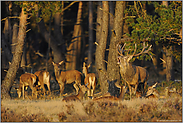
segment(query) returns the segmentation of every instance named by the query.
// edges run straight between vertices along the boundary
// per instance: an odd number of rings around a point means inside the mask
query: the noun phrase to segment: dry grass
[[[71,122],[75,121],[84,122],[99,122],[104,121],[121,122],[125,121],[126,122],[139,121],[137,122],[146,121],[171,121],[182,122],[182,98],[170,98],[165,100],[147,99],[140,99],[126,100],[118,102],[103,101],[99,102],[94,102],[90,100],[79,102],[70,102],[66,103],[61,101],[61,97],[56,99],[48,100],[47,101],[43,100],[4,100],[1,101],[1,121],[8,122],[14,121],[15,122],[31,122],[29,121],[36,122]]]

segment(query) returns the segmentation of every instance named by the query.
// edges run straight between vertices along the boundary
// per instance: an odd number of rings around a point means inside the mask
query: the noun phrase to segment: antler
[[[150,45],[150,47],[147,50],[145,50],[148,47],[148,44],[147,45],[145,45],[145,42],[143,42],[143,48],[141,52],[132,56],[137,56],[143,53],[148,53],[150,49],[151,50],[152,45]],[[144,50],[145,50],[145,51]]]
[[[122,49],[119,45],[118,43],[117,47],[118,47],[120,47],[119,49],[117,48],[117,49],[118,53],[122,56],[123,56],[123,52],[122,54],[124,48],[126,44],[125,42],[123,46]],[[120,48],[121,48],[121,53],[120,51],[119,53],[120,50]]]

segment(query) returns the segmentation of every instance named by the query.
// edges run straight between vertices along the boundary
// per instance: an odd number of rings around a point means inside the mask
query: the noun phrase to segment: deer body
[[[139,66],[137,66],[130,64],[130,63],[125,66],[123,65],[125,64],[119,63],[120,65],[120,72],[121,76],[125,81],[128,84],[130,93],[130,97],[131,97],[132,89],[131,85],[134,85],[135,87],[134,95],[135,93],[136,95],[136,91],[139,83],[144,83],[144,90],[142,91],[145,91],[145,88],[147,84],[147,82],[146,82],[149,76],[148,72],[146,71],[147,70]]]
[[[164,91],[164,95],[162,97],[157,90],[155,88],[157,84],[156,82],[155,84],[149,87],[148,88],[147,92],[146,93],[146,98],[150,98],[163,99],[171,97],[181,97],[177,92],[175,88],[172,90],[170,90],[167,86]]]
[[[84,86],[86,85],[81,85],[81,86],[77,95],[72,95],[64,98],[62,101],[67,101],[65,102],[72,101],[81,101],[83,99],[84,95],[88,89],[86,89],[88,88]]]
[[[64,62],[62,61],[58,63],[56,63],[52,62],[53,66],[54,66],[55,76],[58,83],[60,87],[60,95],[61,95],[64,89],[64,85],[67,84],[75,83],[73,85],[76,90],[77,95],[79,90],[78,86],[81,86],[81,75],[82,75],[79,71],[75,70],[70,70],[65,72],[61,71],[61,74],[58,67],[58,66],[62,64]]]
[[[88,73],[88,68],[90,67],[90,63],[88,66],[84,64],[86,63],[84,61],[83,66],[83,72],[85,76],[84,82],[85,86],[87,83],[88,91],[88,95],[87,93],[88,98],[91,96],[93,100],[93,97],[94,93],[93,95],[96,85],[96,75],[93,73]]]
[[[136,94],[136,91],[139,83],[143,83],[144,86],[143,93],[145,93],[145,89],[147,84],[147,82],[146,82],[149,76],[149,75],[146,69],[143,68],[139,66],[132,65],[130,62],[130,60],[134,57],[132,56],[137,56],[143,53],[149,53],[147,52],[151,49],[151,45],[148,49],[149,50],[144,51],[148,46],[149,45],[145,46],[145,42],[144,45],[144,46],[141,52],[135,55],[136,49],[136,43],[135,46],[135,50],[132,55],[128,55],[128,52],[126,57],[125,55],[124,57],[123,53],[119,53],[119,51],[117,52],[121,55],[117,57],[118,61],[117,64],[119,64],[120,68],[120,72],[121,76],[128,85],[130,93],[130,99],[131,101],[132,90],[132,86],[135,86],[135,89],[134,94]],[[125,47],[126,43],[125,43],[122,48],[122,52],[124,47]]]
[[[45,71],[37,71],[33,74],[37,76],[39,81],[38,82],[39,86],[40,84],[42,89],[43,88],[44,94],[45,96],[45,89],[44,84],[46,84],[50,93],[51,89],[50,91],[50,77],[49,72]]]
[[[26,74],[22,74],[20,77],[20,81],[19,88],[17,90],[18,95],[19,99],[21,95],[21,91],[22,89],[23,98],[24,100],[24,87],[28,87],[28,85],[31,89],[32,91],[32,97],[34,92],[36,94],[36,98],[37,96],[36,88],[33,87],[33,86],[36,81],[36,76],[34,74],[28,73],[24,73]]]
[[[106,96],[95,98],[92,100],[95,101],[105,100],[118,101],[122,101],[124,99],[124,95],[125,95],[127,88],[126,90],[126,86],[121,86],[121,92],[119,96],[120,97],[110,96]]]

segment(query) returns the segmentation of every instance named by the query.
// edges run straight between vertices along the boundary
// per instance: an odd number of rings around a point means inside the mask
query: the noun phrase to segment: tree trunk
[[[115,80],[117,79],[119,83],[120,79],[119,66],[117,64],[117,58],[118,52],[117,54],[116,46],[119,41],[121,38],[122,32],[122,28],[124,15],[124,11],[125,1],[118,1],[116,2],[115,15],[113,28],[113,32],[112,37],[110,43],[109,51],[108,62],[107,68],[108,76],[109,81]]]
[[[174,80],[173,67],[173,62],[172,51],[173,49],[171,45],[170,48],[166,48],[166,81],[169,82],[170,80]]]
[[[63,30],[64,18],[63,19],[64,12],[62,12],[61,15],[61,33],[63,36]],[[64,6],[64,1],[62,1],[62,5],[61,9],[63,10]]]
[[[18,25],[16,22],[13,26],[13,31],[12,44],[16,44],[17,43],[17,39],[18,27],[17,29]],[[16,45],[12,45],[12,54],[16,53],[15,52]]]
[[[2,44],[1,42],[2,51],[3,51],[1,55],[2,55],[2,59],[1,57],[2,63],[2,67],[7,68],[8,68],[9,64],[9,61],[11,61],[12,57],[11,51],[9,47],[8,48],[7,40],[6,42],[5,37],[3,33],[1,36],[1,40]]]
[[[97,33],[100,33],[95,35],[97,35],[96,41],[97,39],[98,43],[97,41],[96,52],[95,58],[96,62],[96,72],[98,73],[99,79],[101,90],[102,94],[103,93],[107,92],[108,88],[109,87],[105,85],[108,85],[107,81],[106,70],[105,61],[104,63],[105,55],[106,46],[108,34],[108,22],[109,14],[108,16],[109,8],[108,1],[102,1],[102,14],[103,12],[102,16],[98,16],[101,14],[100,13],[100,4],[97,9],[98,9],[97,12],[98,15],[97,16]],[[101,19],[102,17],[102,21],[101,23]],[[101,32],[100,30],[101,27]],[[100,40],[99,38],[100,36]],[[99,71],[100,70],[102,71]]]
[[[51,41],[50,46],[53,52],[54,62],[58,63],[63,60],[64,60],[64,52],[62,52],[60,45],[58,43],[52,35],[50,37],[49,34],[49,33],[46,29],[45,24],[43,18],[38,24],[39,29],[41,34],[45,39],[45,40],[49,45],[49,38],[51,39],[50,41],[50,43]],[[37,16],[38,18],[40,15],[40,11],[41,13],[40,9]],[[35,8],[38,12],[38,9],[37,5],[35,5]]]
[[[78,39],[82,39],[78,37],[80,36],[79,33],[81,29],[81,24],[80,26],[82,19],[81,21],[82,9],[82,2],[79,2],[79,4],[77,16],[77,21],[75,25],[74,24],[74,28],[73,37],[72,35],[73,41],[72,39],[71,43],[67,49],[67,58],[66,69],[68,70],[72,70],[76,69],[76,65],[78,57],[76,56],[79,56],[78,51],[77,53],[78,43],[79,42],[81,41]]]
[[[109,1],[109,14],[110,12],[109,17],[109,40],[112,36],[112,32],[114,20],[114,8],[113,1]],[[113,15],[113,16],[112,17],[112,15]]]
[[[174,80],[173,69],[173,60],[172,51],[173,49],[171,45],[169,48],[168,48],[164,46],[164,48],[163,48],[166,55],[165,54],[166,60],[166,81],[169,82],[170,80]],[[162,4],[166,6],[167,8],[168,6],[168,1],[162,1]]]
[[[57,12],[54,17],[54,36],[56,40],[57,43],[58,41],[58,44],[62,44],[63,45],[59,46],[61,49],[62,53],[65,53],[66,52],[66,48],[64,44],[65,40],[64,42],[63,36],[61,32],[61,16],[60,12]]]
[[[93,49],[92,51],[93,47],[93,6],[92,1],[89,1],[89,17],[88,15],[89,19],[89,43],[88,58],[88,64],[92,63],[92,57]],[[89,70],[90,73],[90,69],[93,67],[91,66]]]
[[[19,31],[17,41],[18,39],[18,43],[15,50],[15,55],[14,53],[13,58],[8,71],[4,80],[2,83],[1,90],[1,97],[4,99],[10,98],[10,93],[9,95],[10,89],[16,76],[16,73],[19,67],[21,59],[24,43],[24,41],[26,34],[26,29],[27,17],[27,13],[26,15],[23,7],[22,10],[20,18]]]

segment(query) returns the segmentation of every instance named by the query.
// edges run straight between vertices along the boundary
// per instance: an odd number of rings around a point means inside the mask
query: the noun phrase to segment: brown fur
[[[166,96],[160,96],[159,93],[155,88],[157,84],[156,82],[154,85],[153,83],[153,85],[148,87],[146,94],[146,98],[153,98],[157,99],[162,98],[166,98]],[[165,88],[165,93],[167,93],[166,89]]]
[[[147,48],[148,44],[146,47],[144,43],[144,47],[141,53],[135,55],[136,49],[136,44],[135,46],[135,50],[133,54],[131,55],[124,56],[123,54],[118,52],[121,55],[119,56],[118,57],[118,63],[120,67],[120,72],[121,76],[128,85],[130,93],[130,98],[131,100],[132,90],[132,85],[136,86],[135,87],[134,95],[135,93],[136,95],[136,91],[139,83],[143,83],[144,85],[143,93],[145,93],[145,88],[147,84],[147,82],[146,82],[149,76],[149,74],[146,69],[142,68],[143,67],[132,65],[130,62],[129,64],[130,60],[134,57],[132,56],[137,56],[145,52],[145,48]],[[150,46],[148,50],[146,50],[146,53],[150,50],[151,46]],[[124,44],[121,50],[123,51],[123,47],[124,48],[126,44]]]
[[[125,96],[126,90],[127,90],[125,86],[121,86],[121,92],[118,98],[114,96],[106,96],[95,98],[94,97],[93,101],[108,100],[115,101],[120,101],[124,99],[124,94]]]
[[[88,89],[86,89],[88,88],[84,86],[86,85],[82,85],[79,90],[79,93],[76,95],[72,95],[64,98],[62,101],[67,101],[65,102],[72,101],[81,101],[83,99],[84,95]]]
[[[19,88],[17,90],[18,95],[19,99],[21,95],[21,90],[22,88],[23,100],[24,98],[24,87],[27,86],[25,87],[29,86],[32,90],[32,97],[34,92],[36,94],[36,98],[37,96],[36,88],[33,87],[33,86],[36,81],[36,76],[34,74],[28,73],[24,73],[26,74],[22,74],[20,77],[20,81]]]
[[[76,70],[71,70],[64,72],[62,70],[60,74],[58,66],[62,64],[64,62],[62,61],[58,63],[56,63],[52,62],[53,66],[54,66],[55,76],[58,83],[60,87],[60,96],[63,92],[65,83],[66,84],[70,84],[74,82],[75,82],[74,85],[73,85],[76,90],[76,94],[78,94],[79,89],[78,86],[81,86],[81,76],[82,76],[81,72],[80,72]]]
[[[37,76],[39,80],[38,84],[42,85],[41,86],[41,88],[43,88],[44,94],[45,96],[45,89],[44,84],[46,84],[48,88],[49,92],[51,92],[50,87],[50,77],[49,72],[45,71],[37,71],[33,74]]]
[[[84,63],[86,62],[83,62],[83,72],[85,76],[84,82],[86,86],[87,84],[87,86],[89,89],[88,90],[88,94],[87,95],[89,99],[89,96],[93,96],[91,97],[93,98],[94,93],[93,95],[96,85],[96,75],[93,73],[88,73],[88,68],[90,67],[90,63],[88,66]]]

